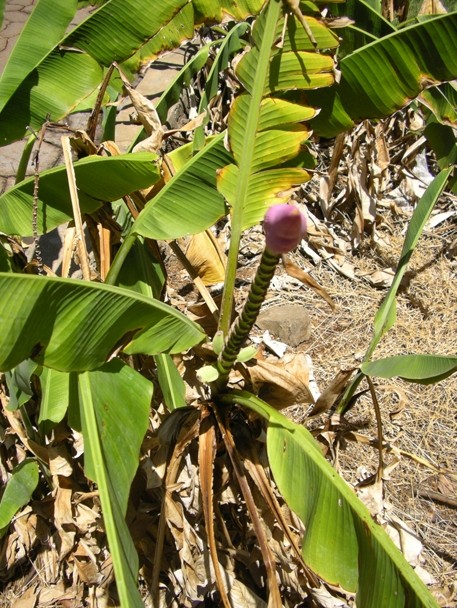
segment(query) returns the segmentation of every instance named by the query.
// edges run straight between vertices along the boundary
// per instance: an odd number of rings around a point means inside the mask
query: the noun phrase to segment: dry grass
[[[457,496],[457,415],[455,405],[457,390],[457,375],[436,384],[427,386],[408,383],[398,379],[377,382],[376,387],[382,416],[384,439],[403,452],[399,464],[392,472],[384,487],[386,500],[392,507],[392,511],[413,529],[423,543],[424,568],[437,580],[438,586],[457,585],[457,522],[454,508],[418,495],[418,491],[438,491],[455,500]],[[443,255],[441,238],[424,235],[411,260],[405,283],[397,300],[397,322],[384,338],[375,352],[374,359],[397,354],[418,353],[455,354],[457,350],[457,286],[455,280],[455,262]],[[339,306],[335,314],[309,290],[302,291],[293,298],[306,307],[312,319],[313,328],[312,339],[305,349],[313,359],[315,375],[321,388],[327,384],[339,369],[357,366],[372,336],[373,318],[385,292],[375,289],[362,280],[352,281],[323,266],[311,272],[331,294]],[[373,475],[378,465],[378,450],[372,447],[349,441],[339,443],[338,461],[341,472],[348,481],[357,483],[357,469],[362,465]],[[345,417],[351,427],[372,440],[376,438],[376,420],[371,400],[365,395]],[[386,268],[393,259],[383,259],[367,247],[363,257],[355,261],[360,271]],[[398,259],[401,248],[402,236],[392,240],[393,246],[386,257]],[[392,456],[386,455],[386,462],[392,461]]]

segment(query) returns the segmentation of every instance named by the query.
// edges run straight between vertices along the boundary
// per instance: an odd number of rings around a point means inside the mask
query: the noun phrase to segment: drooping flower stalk
[[[235,322],[231,330],[225,346],[219,356],[217,364],[219,374],[219,378],[217,383],[220,388],[225,385],[229,374],[244,342],[248,337],[257,317],[278,263],[282,254],[286,253],[294,249],[302,239],[306,231],[306,220],[303,214],[295,207],[284,204],[271,206],[265,215],[264,224],[266,243],[259,265],[242,312]]]

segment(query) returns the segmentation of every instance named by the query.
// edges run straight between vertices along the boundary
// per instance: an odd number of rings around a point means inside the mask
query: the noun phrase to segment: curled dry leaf
[[[366,275],[359,275],[366,279],[373,287],[380,288],[386,288],[390,287],[393,281],[395,274],[396,269],[394,267],[383,270],[378,270]]]
[[[133,88],[120,69],[119,73],[125,88],[131,100],[137,114],[137,118],[143,127],[147,135],[147,139],[141,142],[134,148],[133,152],[142,151],[157,152],[161,147],[165,131],[162,126],[161,122],[154,104],[146,97]]]
[[[186,257],[206,286],[216,284],[224,281],[225,274],[226,258],[213,234],[209,230],[201,233],[193,235],[190,239],[186,251]]]
[[[265,401],[277,409],[281,409],[296,404],[307,404],[315,402],[309,386],[310,378],[308,359],[302,352],[298,354],[286,356],[283,361],[272,362],[268,361],[259,361],[253,366],[247,367],[254,391]]]
[[[37,594],[38,588],[39,588],[38,584],[34,584],[27,588],[22,594],[21,597],[16,599],[11,605],[11,608],[35,608],[38,599]]]
[[[283,261],[284,267],[288,275],[297,279],[309,287],[325,300],[334,311],[337,306],[327,291],[314,279],[306,272],[304,271],[293,262],[285,256],[283,256]]]
[[[66,477],[70,477],[73,472],[73,468],[70,456],[67,450],[63,444],[58,446],[52,447],[49,448],[49,467],[52,476],[56,475]]]
[[[352,368],[347,370],[340,370],[330,384],[326,387],[317,400],[313,408],[309,414],[310,417],[326,411],[334,405],[345,389],[353,373],[355,368]]]

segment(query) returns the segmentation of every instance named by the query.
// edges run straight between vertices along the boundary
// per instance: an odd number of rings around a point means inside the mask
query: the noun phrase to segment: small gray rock
[[[302,306],[294,304],[273,306],[272,308],[260,313],[255,324],[262,330],[268,330],[274,338],[283,342],[292,347],[296,347],[310,339],[311,333],[311,321],[309,315]]]

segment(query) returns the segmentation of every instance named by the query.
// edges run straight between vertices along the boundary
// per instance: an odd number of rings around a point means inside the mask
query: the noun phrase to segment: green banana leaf
[[[226,70],[232,57],[243,48],[247,44],[243,39],[243,37],[249,29],[249,25],[246,21],[237,24],[230,30],[222,41],[217,41],[220,45],[217,49],[217,53],[208,72],[203,93],[201,96],[198,108],[198,113],[206,112],[204,121],[202,125],[198,127],[194,133],[194,152],[198,151],[204,145],[205,139],[205,128],[210,119],[207,109],[211,100],[215,97],[219,90],[220,74]]]
[[[343,5],[334,5],[334,14],[344,18],[349,18],[355,22],[337,30],[341,37],[342,41],[338,50],[338,55],[340,59],[351,53],[357,49],[366,45],[397,30],[393,24],[383,17],[381,13],[381,4],[367,2],[364,0],[347,0]]]
[[[78,407],[84,441],[84,466],[86,475],[97,483],[108,542],[113,562],[116,584],[122,608],[143,608],[143,603],[138,590],[138,556],[125,520],[130,487],[139,463],[140,447],[148,426],[148,419],[152,394],[152,384],[137,372],[116,358],[96,371],[82,373],[77,376],[78,388]]]
[[[457,141],[455,128],[439,122],[430,121],[424,130],[424,134],[429,144],[435,155],[438,166],[443,170],[449,167],[457,164]],[[455,185],[451,190],[455,193]]]
[[[0,112],[10,97],[23,81],[63,37],[67,28],[75,14],[77,6],[76,0],[38,0],[17,41],[10,55],[0,78]]]
[[[306,428],[293,422],[271,406],[247,392],[239,391],[220,397],[223,403],[238,403],[254,411],[268,420],[267,439],[267,449],[269,462],[276,484],[288,504],[303,521],[306,531],[303,539],[302,552],[305,563],[320,577],[330,583],[356,593],[356,604],[365,608],[378,608],[383,605],[392,608],[437,608],[438,605],[425,586],[390,539],[382,527],[375,522],[367,509],[352,490],[326,460],[313,437]]]
[[[64,418],[69,406],[70,376],[68,372],[64,372],[45,367],[42,367],[38,374],[40,380],[41,394],[40,409],[38,421],[40,425],[46,425],[47,428],[53,424],[57,424]]]
[[[0,539],[6,532],[9,524],[16,513],[31,500],[32,495],[38,484],[39,478],[39,472],[37,462],[31,459],[26,459],[14,469],[13,473],[7,484],[0,502]]]
[[[157,372],[159,384],[161,388],[165,404],[170,412],[180,407],[186,407],[186,402],[185,393],[186,389],[185,384],[175,365],[171,356],[167,354],[159,354],[154,357],[157,367]]]
[[[9,370],[25,359],[31,358],[41,364],[62,371],[83,371],[96,369],[102,365],[114,351],[122,347],[127,354],[143,353],[152,355],[164,352],[173,353],[181,352],[202,341],[205,337],[200,327],[169,306],[128,290],[112,286],[73,280],[0,273],[0,291],[2,295],[0,306],[0,370]]]
[[[115,284],[150,298],[154,298],[161,299],[162,294],[166,279],[166,274],[163,265],[160,260],[155,257],[142,237],[138,237],[130,250],[126,260],[121,269]]]
[[[361,370],[365,375],[377,377],[388,378],[399,377],[405,380],[423,384],[430,384],[438,382],[448,377],[457,371],[457,357],[453,356],[442,356],[426,354],[414,354],[409,355],[403,355],[393,356],[374,361],[362,363]]]
[[[396,296],[410,259],[416,247],[420,237],[434,207],[447,184],[452,170],[447,169],[440,172],[429,185],[420,200],[409,223],[395,275],[388,292],[377,312],[374,321],[374,335],[365,355],[365,361],[371,356],[380,340],[385,334],[396,323]]]
[[[28,359],[23,361],[13,369],[5,372],[5,379],[8,389],[9,400],[7,408],[10,411],[15,411],[29,401],[33,395],[33,390],[31,384],[32,377],[35,373],[38,366],[34,361]]]
[[[211,226],[227,213],[224,198],[216,189],[216,174],[219,169],[232,160],[224,145],[224,132],[211,140],[200,152],[190,159],[154,198],[150,201],[139,215],[132,227],[132,232],[153,239],[169,240],[200,232]],[[192,143],[186,149],[191,150]]]
[[[428,219],[435,205],[449,181],[452,169],[449,168],[440,172],[429,185],[418,203],[409,223],[405,237],[399,262],[391,285],[374,318],[374,334],[364,357],[364,362],[369,360],[383,336],[392,328],[396,321],[397,310],[396,305],[396,296],[410,259],[416,247]],[[339,414],[344,412],[364,376],[363,372],[358,372],[347,388],[337,407]]]
[[[0,113],[0,131],[2,135],[2,146],[24,136],[27,125],[38,130],[47,119],[58,121],[70,113],[96,91],[103,78],[105,66],[109,66],[114,61],[121,62],[129,58],[143,45],[159,33],[174,16],[187,4],[187,0],[164,0],[152,3],[148,0],[108,0],[68,35],[61,38],[58,43],[43,57],[43,50],[27,60],[27,66],[34,63],[33,69],[14,90],[9,90],[3,101],[3,109]],[[40,38],[57,39],[62,32],[61,19],[53,18],[44,29],[47,35]],[[66,15],[65,3],[60,2],[50,13],[57,12]],[[29,34],[24,40],[24,47],[29,43]],[[21,56],[14,61],[20,64]]]
[[[225,12],[241,18],[259,11],[264,0],[246,0],[218,2],[200,2],[184,0],[162,0],[158,3],[147,0],[107,0],[84,21],[65,37],[64,32],[69,12],[74,10],[75,2],[40,0],[43,7],[53,3],[52,9],[46,11],[50,16],[42,29],[37,14],[32,25],[26,27],[17,53],[12,53],[10,74],[17,70],[20,76],[13,79],[5,90],[0,105],[0,145],[6,145],[23,137],[28,126],[38,131],[46,120],[59,121],[87,101],[92,101],[103,78],[106,67],[117,61],[127,72],[134,73],[141,64],[167,49],[176,48],[184,38],[192,38],[197,21],[212,20],[215,12],[221,17]],[[31,47],[34,52],[24,57],[21,49]],[[37,37],[41,41],[37,46],[33,40]]]
[[[51,51],[29,75],[21,81],[19,85],[11,95],[3,100],[4,106],[0,114],[0,144],[4,146],[22,138],[26,133],[28,126],[38,132],[46,120],[58,121],[82,106],[83,102],[94,95],[103,78],[103,69],[96,61],[89,56],[74,50],[57,50]]]
[[[80,208],[83,213],[92,213],[107,201],[113,201],[133,191],[151,186],[158,181],[160,174],[156,161],[158,156],[150,152],[109,157],[90,156],[74,163]],[[65,167],[61,166],[40,173],[39,183],[37,217],[37,232],[41,234],[49,231],[72,218],[73,214]],[[33,236],[33,227],[32,223],[33,207],[34,178],[32,177],[17,184],[0,196],[0,231],[9,234],[15,234],[23,236]]]
[[[436,120],[442,124],[457,128],[457,82],[450,82],[424,90],[419,96],[419,101],[430,110]]]
[[[439,82],[449,81],[457,78],[457,11],[433,18],[415,25],[400,30],[360,48],[342,59],[338,67],[341,72],[341,78],[339,84],[327,89],[307,92],[307,102],[319,106],[323,109],[311,122],[312,129],[321,136],[330,137],[349,129],[357,122],[367,118],[382,118],[405,106],[426,87]]]

